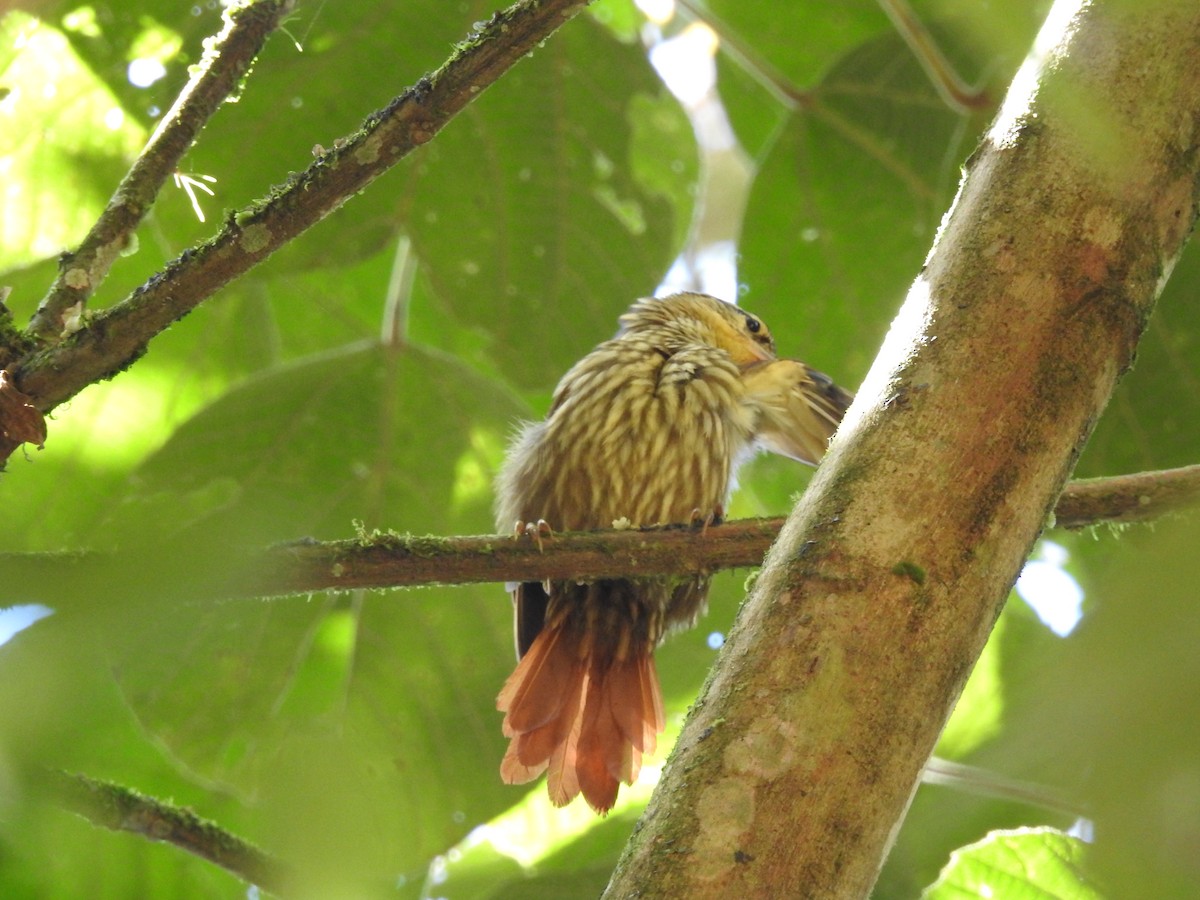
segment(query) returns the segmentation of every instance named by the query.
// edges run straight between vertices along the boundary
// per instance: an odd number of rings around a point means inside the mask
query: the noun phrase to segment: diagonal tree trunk
[[[1167,0],[1103,0],[1090,5],[1059,0],[983,144],[968,163],[958,197],[828,458],[785,526],[686,726],[658,789],[609,886],[606,897],[860,897],[869,894],[927,759],[1017,575],[1120,375],[1129,367],[1154,302],[1196,219],[1200,159],[1200,6]]]

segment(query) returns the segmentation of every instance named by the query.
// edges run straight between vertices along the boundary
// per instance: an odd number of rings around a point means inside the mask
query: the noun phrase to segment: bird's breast
[[[712,348],[697,348],[665,356],[657,353],[597,353],[581,362],[560,384],[549,420],[532,427],[518,444],[500,481],[513,496],[502,500],[502,509],[521,510],[513,516],[531,522],[541,517],[558,530],[577,530],[613,527],[615,522],[636,526],[689,522],[696,511],[705,516],[725,503],[734,463],[749,442],[752,423],[745,407],[738,369],[726,355]]]

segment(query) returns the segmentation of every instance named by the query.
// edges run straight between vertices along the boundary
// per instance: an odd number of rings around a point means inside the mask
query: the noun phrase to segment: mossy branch
[[[443,537],[379,533],[341,541],[296,541],[236,554],[233,548],[214,544],[210,552],[221,554],[221,566],[206,565],[202,552],[190,544],[185,552],[156,554],[171,571],[156,568],[158,581],[172,583],[172,595],[196,599],[291,595],[323,590],[347,590],[431,585],[702,573],[759,566],[785,520],[781,518],[736,520],[704,529],[682,526],[551,535],[542,541],[498,535]],[[1150,521],[1200,504],[1200,464],[1183,468],[1071,482],[1056,505],[1054,525],[1069,528]],[[79,585],[98,582],[127,583],[146,568],[144,547],[119,554],[0,554],[0,579],[11,591],[28,593],[51,605],[69,607],[79,602]]]
[[[124,300],[92,317],[80,330],[56,345],[27,356],[11,367],[19,389],[45,413],[92,383],[115,375],[142,355],[153,338],[231,281],[237,278],[334,211],[419,146],[428,142],[458,113],[540,43],[587,5],[579,0],[522,0],[495,14],[455,48],[451,57],[438,69],[395,98],[387,107],[368,116],[360,127],[260,201],[230,215],[217,235],[198,247],[187,250]],[[46,315],[47,328],[52,331],[53,316]]]
[[[243,880],[273,894],[284,895],[287,878],[285,867],[277,860],[255,846],[186,808],[149,797],[131,788],[73,773],[51,772],[47,776],[49,790],[58,804],[100,827],[137,834],[149,839],[171,844],[223,868]]]
[[[26,334],[41,344],[57,344],[68,332],[66,320],[77,318],[122,251],[132,242],[133,234],[162,188],[205,125],[246,74],[271,33],[294,4],[294,0],[255,0],[232,5],[223,13],[223,31],[205,42],[205,51],[199,66],[117,189],[101,215],[76,250],[60,257],[58,276],[32,318]]]

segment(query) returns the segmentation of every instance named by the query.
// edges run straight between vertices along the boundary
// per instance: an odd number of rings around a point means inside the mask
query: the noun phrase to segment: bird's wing
[[[829,377],[799,361],[788,359],[776,359],[750,366],[743,371],[742,378],[746,393],[746,402],[756,416],[754,435],[756,443],[768,450],[814,466],[819,463],[853,396],[832,382]]]

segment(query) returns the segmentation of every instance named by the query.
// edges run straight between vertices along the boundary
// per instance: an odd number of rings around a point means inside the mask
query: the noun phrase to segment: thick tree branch
[[[457,47],[452,57],[440,68],[395,99],[388,107],[369,116],[361,127],[264,200],[230,216],[221,231],[208,242],[187,251],[129,297],[92,318],[85,327],[56,346],[31,355],[12,367],[19,387],[42,411],[49,411],[91,383],[115,375],[143,354],[152,338],[233,279],[241,275],[339,207],[417,147],[429,141],[452,118],[524,56],[587,5],[579,0],[522,0],[494,16]]]
[[[287,876],[283,865],[258,848],[187,809],[148,797],[129,788],[77,774],[55,772],[47,774],[49,789],[60,805],[100,827],[137,834],[150,839],[169,843],[223,868],[246,882],[278,895],[286,895]]]
[[[984,142],[972,159],[933,248],[828,455],[773,546],[604,896],[609,897],[863,897],[869,894],[925,765],[1015,579],[1119,377],[1129,366],[1157,296],[1195,222],[1200,191],[1200,8],[1167,0],[1058,2]]]
[[[60,258],[58,277],[32,318],[26,334],[42,342],[57,343],[65,333],[66,318],[80,316],[85,305],[120,254],[128,246],[135,231],[158,194],[204,126],[245,75],[270,34],[293,5],[293,0],[255,0],[230,6],[223,14],[225,26],[219,34],[205,42],[205,51],[198,68],[117,189],[103,213],[75,251]]]

